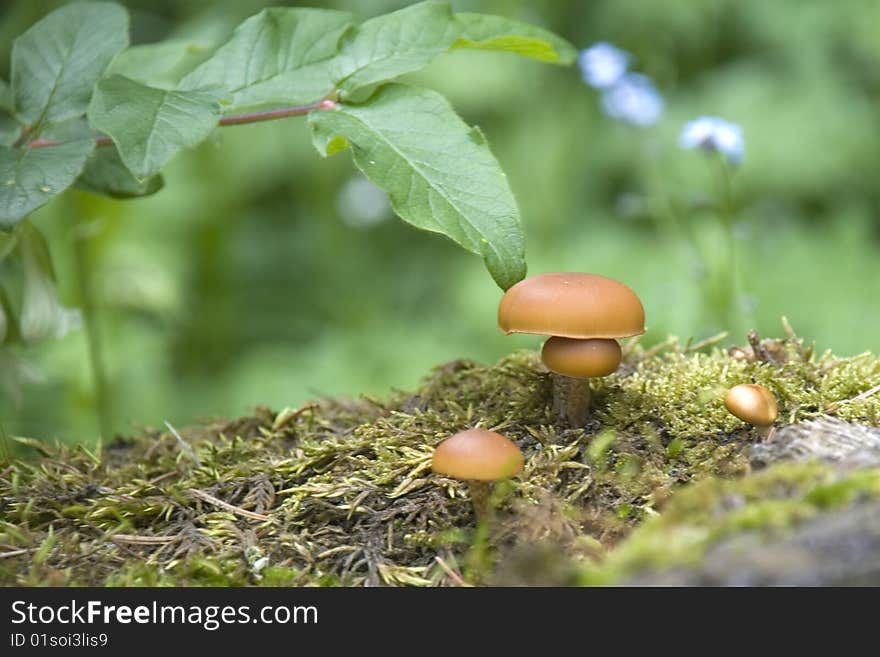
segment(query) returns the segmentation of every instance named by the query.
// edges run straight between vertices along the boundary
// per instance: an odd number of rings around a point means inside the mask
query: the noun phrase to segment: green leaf
[[[357,166],[374,184],[387,191],[397,215],[418,228],[444,234],[466,249],[482,256],[490,273],[501,288],[506,289],[525,276],[524,240],[517,207],[505,176],[478,129],[468,127],[456,114],[445,98],[433,91],[395,84],[383,88],[364,105],[338,105],[337,109],[310,113],[309,118],[315,147],[326,157],[350,145]]]
[[[31,220],[22,223],[17,229],[20,251],[27,251],[29,256],[33,258],[32,263],[40,273],[53,283],[57,279],[48,241],[45,236]]]
[[[137,178],[146,178],[156,173],[180,151],[204,140],[216,126],[221,113],[216,93],[211,90],[193,90],[182,92],[152,88],[119,75],[102,79],[98,84],[88,111],[88,116],[92,126],[110,136],[116,146],[125,165]]]
[[[0,231],[0,263],[10,254],[17,244],[17,234],[13,231],[8,231],[6,232]]]
[[[340,48],[340,54],[335,63],[335,79],[337,88],[344,94],[348,94],[360,88],[370,86],[422,68],[438,55],[448,50],[455,42],[460,30],[447,3],[423,2],[389,14],[368,20],[345,35]]]
[[[181,81],[181,89],[217,86],[229,93],[229,111],[271,104],[304,104],[318,100],[332,92],[334,79],[331,74],[331,59],[337,54],[340,37],[353,25],[354,19],[350,13],[328,10],[296,8],[269,8],[248,19],[237,28],[229,41],[218,49],[214,55]]]
[[[182,78],[191,72],[210,57],[213,49],[210,45],[187,40],[172,40],[157,43],[134,46],[118,54],[107,68],[106,75],[118,74],[152,86],[174,88]]]
[[[5,80],[0,79],[0,145],[10,145],[15,142],[18,136],[21,132],[21,126],[14,116],[14,101],[11,88]]]
[[[128,42],[128,15],[125,9],[113,3],[78,2],[63,6],[39,21],[15,40],[12,55],[12,83],[18,116],[25,124],[41,126],[47,123],[55,123],[79,116],[85,113],[95,83],[116,53],[125,48]]]
[[[76,182],[76,187],[85,191],[117,198],[130,198],[150,195],[162,189],[164,182],[161,175],[156,175],[141,181],[134,177],[122,161],[116,148],[112,147],[96,148],[88,160],[82,173]]]
[[[83,169],[87,158],[94,147],[93,140],[80,140],[49,148],[33,149],[13,149],[0,146],[0,228],[8,228],[20,221],[31,212],[71,185]]]
[[[0,78],[0,110],[8,112],[14,112],[14,98],[12,90],[9,84],[4,79]]]
[[[48,126],[41,133],[41,137],[45,139],[61,142],[75,141],[83,139],[95,139],[99,136],[91,128],[85,116],[81,116]]]
[[[573,45],[552,32],[521,22],[498,16],[473,13],[456,13],[455,19],[461,27],[461,34],[452,49],[473,49],[507,51],[542,61],[562,65],[571,65],[577,57],[577,50]]]

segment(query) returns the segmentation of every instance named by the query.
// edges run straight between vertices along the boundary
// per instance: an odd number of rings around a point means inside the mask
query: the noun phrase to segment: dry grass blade
[[[272,518],[266,515],[247,510],[228,503],[201,490],[191,488],[186,490],[188,493],[201,500],[208,503],[221,508],[235,514],[252,520],[264,522],[271,522]]]
[[[164,423],[181,447],[181,448],[200,468],[202,465],[201,461],[193,448],[187,443],[183,439],[174,427],[166,420]]]
[[[28,553],[32,550],[29,549],[17,549],[0,553],[0,559],[8,557],[20,556]]]
[[[826,413],[832,413],[841,405],[854,402],[868,398],[877,393],[880,392],[880,384],[879,384],[849,399],[840,400],[828,405],[825,410]]]
[[[453,582],[460,587],[473,587],[473,585],[467,582],[455,571],[437,554],[434,558],[435,561]]]
[[[111,541],[120,543],[140,545],[162,545],[176,540],[176,537],[170,536],[144,536],[124,534],[116,534],[109,537]]]

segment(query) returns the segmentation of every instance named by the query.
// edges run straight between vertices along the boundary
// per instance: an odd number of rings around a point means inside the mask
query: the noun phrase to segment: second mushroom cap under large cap
[[[634,291],[621,282],[596,274],[563,272],[536,275],[521,281],[507,290],[499,305],[498,318],[499,327],[506,333],[527,333],[581,339],[600,338],[611,339],[627,337],[644,333],[644,308]]]

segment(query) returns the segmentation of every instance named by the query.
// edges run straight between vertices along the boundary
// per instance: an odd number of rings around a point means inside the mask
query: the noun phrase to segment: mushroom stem
[[[491,512],[490,498],[492,490],[492,482],[488,481],[468,480],[468,486],[474,508],[477,525],[486,524],[490,518]]]
[[[553,384],[553,407],[556,414],[562,423],[572,428],[579,428],[585,426],[590,414],[592,395],[589,383],[589,379],[569,377],[555,373],[551,373]]]

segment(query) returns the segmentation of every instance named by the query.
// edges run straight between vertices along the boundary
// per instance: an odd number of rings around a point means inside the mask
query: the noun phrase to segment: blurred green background
[[[468,123],[480,124],[507,173],[524,218],[530,273],[573,269],[606,274],[629,283],[645,302],[649,345],[669,335],[700,340],[726,327],[740,344],[749,328],[778,336],[783,313],[799,333],[842,355],[880,349],[880,4],[875,1],[732,0],[454,1],[456,10],[503,14],[555,30],[580,49],[604,39],[634,54],[633,68],[652,77],[667,103],[661,122],[647,128],[631,128],[602,115],[596,91],[584,84],[577,69],[544,65],[504,54],[462,52],[445,56],[412,80],[445,92]],[[494,318],[501,293],[477,259],[442,238],[414,230],[391,216],[383,199],[359,179],[346,153],[323,162],[312,148],[303,118],[218,130],[213,141],[177,158],[166,170],[166,188],[151,198],[120,202],[79,193],[66,193],[33,216],[49,238],[64,304],[79,305],[73,243],[84,238],[112,397],[112,425],[123,434],[144,425],[187,425],[204,416],[238,416],[258,404],[292,407],[316,396],[374,394],[415,386],[433,365],[459,357],[491,362],[516,348],[538,346],[536,336],[503,337]],[[85,334],[81,331],[20,353],[43,374],[43,381],[26,386],[21,405],[0,401],[1,424],[11,434],[92,442],[98,434]],[[723,260],[727,251],[708,207],[712,181],[703,155],[677,147],[683,123],[706,113],[741,124],[746,140],[745,161],[735,175],[736,239],[743,296],[730,326],[722,327],[705,290],[712,273],[696,256],[692,243]],[[240,20],[271,4],[253,0],[199,1],[130,0],[133,42],[144,43],[182,35],[206,44],[221,41]],[[62,2],[8,0],[0,6],[0,71],[7,80],[12,38]],[[379,0],[317,1],[305,4],[351,10],[367,18],[408,4]]]

